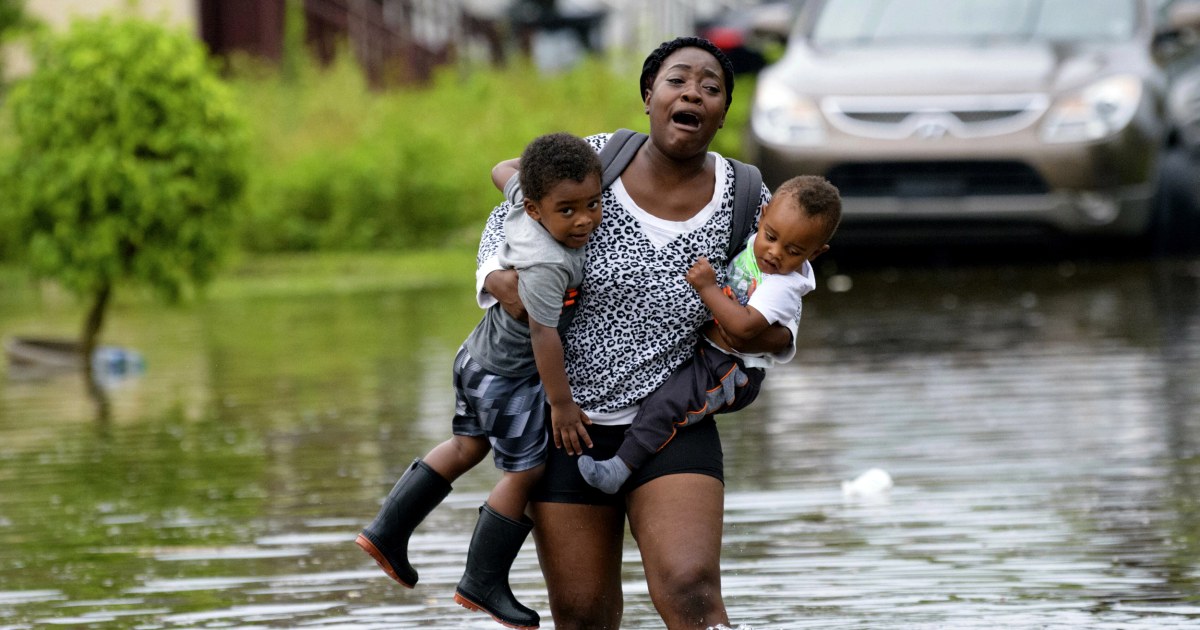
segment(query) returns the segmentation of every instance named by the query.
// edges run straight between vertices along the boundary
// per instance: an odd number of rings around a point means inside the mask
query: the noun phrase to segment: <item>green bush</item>
[[[501,69],[466,70],[448,67],[430,85],[373,91],[362,81],[362,72],[344,57],[325,70],[308,67],[294,81],[242,64],[235,72],[234,83],[250,113],[256,166],[248,186],[248,211],[241,225],[243,246],[252,251],[339,249],[394,249],[468,243],[476,239],[485,216],[501,198],[490,182],[490,168],[498,161],[519,155],[525,144],[538,134],[561,130],[584,135],[624,127],[645,128],[645,119],[637,92],[635,73],[620,72],[600,60],[589,61],[564,74],[545,75],[520,62]]]
[[[127,280],[147,285],[170,300],[210,280],[230,245],[231,228],[245,178],[245,137],[229,91],[210,68],[204,49],[192,35],[136,19],[77,21],[61,37],[45,34],[34,44],[34,73],[14,86],[10,101],[16,140],[13,158],[19,166],[9,184],[20,235],[28,245],[27,257],[30,268],[93,302],[86,330],[102,323],[104,303],[113,287]]]

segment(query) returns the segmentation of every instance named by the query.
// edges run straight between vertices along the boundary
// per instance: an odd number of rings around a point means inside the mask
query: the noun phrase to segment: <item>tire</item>
[[[1154,214],[1148,234],[1148,242],[1152,254],[1168,256],[1186,255],[1200,252],[1200,157],[1180,148],[1172,148],[1164,151],[1159,169],[1159,184],[1154,203]]]

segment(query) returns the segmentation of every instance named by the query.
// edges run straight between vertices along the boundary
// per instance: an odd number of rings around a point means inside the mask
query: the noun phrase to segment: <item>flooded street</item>
[[[1016,628],[1161,629],[1200,626],[1200,261],[1125,261],[848,269],[824,281],[805,303],[797,360],[768,372],[762,397],[748,410],[721,420],[727,488],[723,587],[732,622],[756,629]],[[450,374],[453,353],[479,316],[468,289],[225,299],[186,310],[117,304],[104,338],[145,354],[146,373],[111,384],[111,419],[98,422],[76,375],[5,374],[0,383],[0,628],[500,628],[452,601],[479,505],[499,474],[488,465],[469,472],[413,538],[410,552],[421,581],[411,592],[388,580],[352,542],[407,463],[447,436],[453,408]],[[78,315],[67,299],[0,285],[0,335],[75,331]],[[646,591],[635,544],[627,537],[624,562],[625,628],[661,628]],[[553,627],[531,540],[518,557],[512,578],[515,594]],[[895,480],[889,493],[847,497],[841,483],[879,467]]]

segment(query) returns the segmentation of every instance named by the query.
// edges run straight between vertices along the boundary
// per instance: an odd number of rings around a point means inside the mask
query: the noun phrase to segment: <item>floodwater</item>
[[[1200,625],[1200,261],[1063,262],[842,270],[806,301],[797,361],[770,371],[761,399],[742,414],[722,419],[727,485],[723,588],[733,623],[760,630],[791,628],[1016,628],[1163,629]],[[469,473],[411,541],[421,584],[410,592],[387,579],[351,541],[409,461],[446,437],[452,408],[449,372],[455,347],[477,318],[468,288],[411,293],[375,292],[223,300],[184,310],[117,304],[105,340],[136,348],[146,356],[146,373],[110,383],[110,419],[98,421],[76,376],[6,373],[0,383],[0,628],[493,628],[497,625],[452,603],[477,507],[498,475],[487,466]],[[77,313],[63,297],[0,286],[0,334],[75,331]],[[634,543],[627,539],[624,553],[625,628],[661,628],[647,595]],[[511,579],[518,597],[551,620],[531,541],[519,556]],[[840,484],[876,466],[891,474],[895,487],[881,495],[845,496]]]

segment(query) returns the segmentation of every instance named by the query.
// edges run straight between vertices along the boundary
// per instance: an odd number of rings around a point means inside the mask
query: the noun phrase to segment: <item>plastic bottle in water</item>
[[[93,370],[100,374],[119,376],[139,374],[143,372],[145,368],[144,358],[137,351],[113,346],[103,346],[96,349],[92,357]]]

